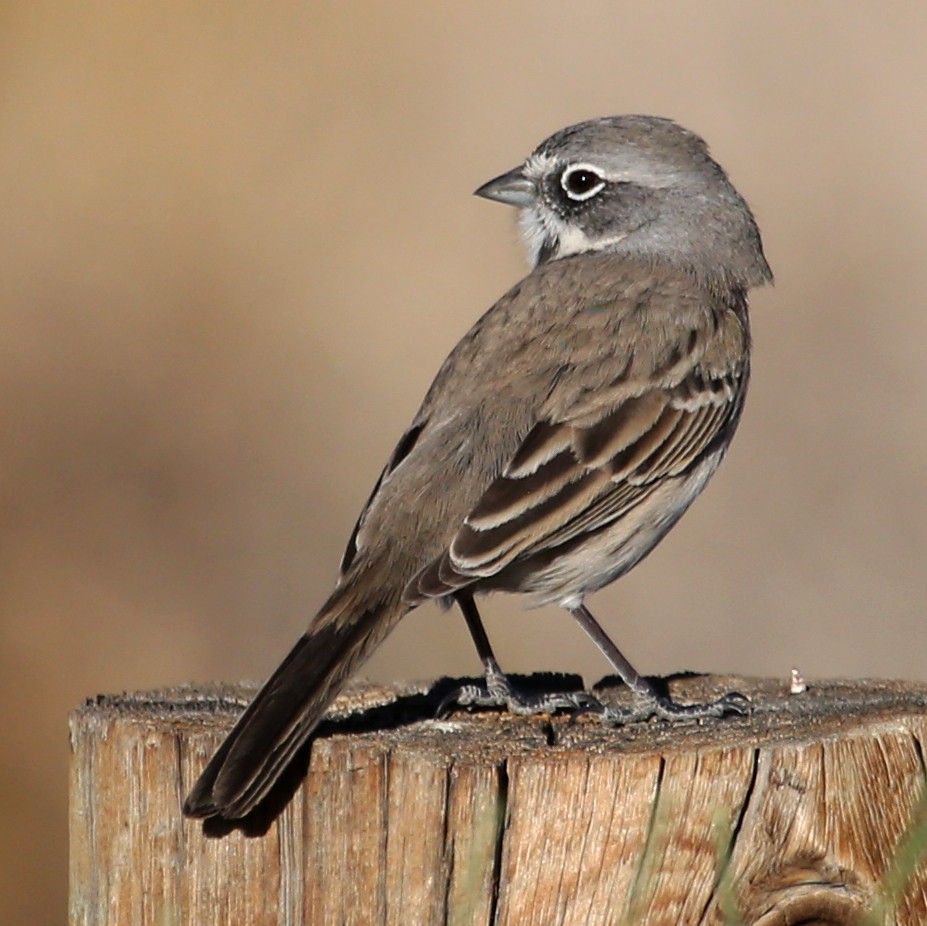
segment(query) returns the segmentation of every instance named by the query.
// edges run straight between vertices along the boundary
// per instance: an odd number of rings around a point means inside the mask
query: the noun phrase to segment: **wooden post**
[[[178,690],[95,699],[76,710],[71,721],[71,925],[76,926],[210,926],[214,924],[371,924],[490,924],[512,926],[745,923],[754,926],[852,923],[878,899],[914,816],[922,815],[927,687],[891,682],[821,682],[794,696],[782,682],[688,676],[671,681],[674,697],[701,700],[734,688],[753,698],[753,716],[694,725],[639,724],[626,729],[606,729],[590,718],[519,718],[491,711],[431,719],[448,683],[390,688],[359,686],[340,699],[318,737],[263,813],[233,830],[181,819],[181,800],[251,692],[238,689]],[[885,923],[927,923],[927,866],[921,864]]]

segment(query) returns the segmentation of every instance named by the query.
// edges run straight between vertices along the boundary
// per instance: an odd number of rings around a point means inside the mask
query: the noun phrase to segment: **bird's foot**
[[[717,718],[728,715],[747,716],[752,710],[752,704],[746,697],[737,692],[731,692],[714,701],[705,703],[681,704],[662,694],[657,694],[652,697],[639,697],[631,707],[617,707],[601,705],[601,710],[593,706],[585,711],[599,716],[603,723],[612,726],[622,726],[655,718],[671,722]]]
[[[462,685],[445,697],[438,709],[438,716],[443,716],[454,707],[476,707],[503,708],[516,715],[527,715],[548,714],[563,710],[581,713],[588,712],[597,714],[607,709],[597,698],[585,691],[525,692],[516,688],[505,674],[495,664],[487,667],[484,683]]]

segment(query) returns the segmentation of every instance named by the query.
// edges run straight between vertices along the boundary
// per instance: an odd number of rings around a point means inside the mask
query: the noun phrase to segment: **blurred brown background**
[[[0,414],[3,426],[0,669],[4,710],[0,743],[0,907],[4,923],[53,924],[65,919],[67,712],[87,695],[195,680],[261,678],[272,669],[331,586],[338,556],[372,482],[445,354],[476,317],[525,270],[511,212],[469,196],[475,186],[519,162],[548,132],[589,116],[634,111],[669,115],[703,134],[757,213],[778,285],[754,297],[755,373],[748,409],[732,453],[703,500],[641,569],[597,597],[593,608],[644,671],[715,670],[783,676],[796,664],[808,675],[925,677],[927,386],[927,5],[841,2],[514,3],[70,3],[29,0],[0,6]],[[489,628],[506,668],[576,670],[595,680],[606,667],[568,617],[498,598],[487,606]],[[478,671],[460,619],[427,607],[409,617],[368,667],[378,679]]]

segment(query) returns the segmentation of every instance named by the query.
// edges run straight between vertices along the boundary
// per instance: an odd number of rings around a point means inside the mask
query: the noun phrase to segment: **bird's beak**
[[[532,205],[537,199],[537,189],[534,183],[523,175],[523,167],[519,166],[479,187],[473,194],[487,199],[522,208]]]

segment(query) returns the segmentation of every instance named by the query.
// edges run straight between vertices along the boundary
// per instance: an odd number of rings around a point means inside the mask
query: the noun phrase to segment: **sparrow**
[[[459,605],[483,663],[485,683],[459,689],[458,704],[498,704],[516,712],[593,708],[614,724],[654,715],[669,720],[746,712],[746,700],[734,692],[710,704],[678,704],[637,673],[588,610],[587,596],[628,572],[652,550],[698,496],[726,453],[741,415],[751,367],[747,291],[773,279],[753,214],[699,136],[664,117],[628,115],[594,119],[564,128],[543,141],[523,164],[478,188],[475,195],[516,207],[533,269],[478,320],[445,360],[419,409],[382,471],[348,541],[336,587],[297,643],[251,702],[185,799],[186,816],[240,819],[264,798],[347,681],[407,612],[427,601]],[[495,591],[521,593],[530,605],[558,605],[572,614],[635,694],[635,709],[619,712],[582,693],[521,694],[501,671],[482,624],[474,596]]]

